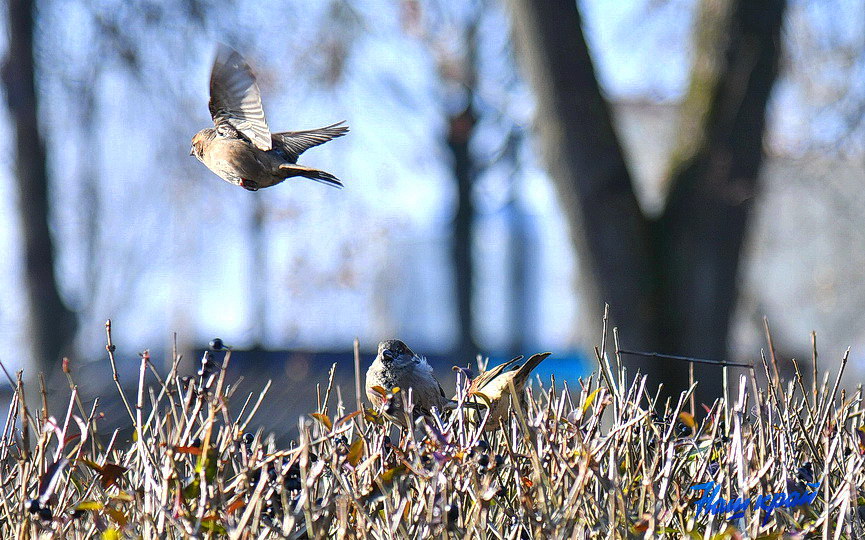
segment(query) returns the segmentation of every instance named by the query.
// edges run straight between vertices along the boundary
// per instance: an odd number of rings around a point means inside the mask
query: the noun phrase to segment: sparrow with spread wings
[[[252,191],[278,184],[287,178],[300,176],[336,187],[342,187],[341,180],[327,172],[297,164],[298,157],[308,149],[344,135],[349,129],[341,122],[318,129],[292,132],[270,133],[264,114],[258,86],[251,68],[239,53],[224,45],[219,45],[211,74],[209,108],[215,127],[201,130],[193,137],[191,153],[213,172],[228,182]]]
[[[466,405],[472,409],[485,406],[489,409],[485,431],[498,429],[507,420],[512,398],[510,383],[512,382],[523,410],[526,408],[525,389],[532,371],[545,359],[552,353],[547,352],[533,355],[522,365],[516,364],[524,358],[520,356],[483,372],[471,380],[467,393]],[[450,401],[455,403],[457,395]]]

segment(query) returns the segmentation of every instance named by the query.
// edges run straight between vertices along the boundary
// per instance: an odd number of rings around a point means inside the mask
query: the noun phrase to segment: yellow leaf
[[[317,420],[325,426],[328,430],[332,430],[333,426],[332,422],[328,416],[320,413],[312,413],[311,416]]]
[[[359,438],[351,444],[346,460],[353,466],[357,466],[363,454],[364,446],[365,446],[363,438]]]
[[[119,540],[120,538],[119,532],[115,528],[110,528],[103,532],[102,535],[103,540]]]
[[[582,407],[582,412],[585,416],[586,411],[590,408],[597,395],[602,388],[599,387],[588,395]]]
[[[91,511],[96,510],[100,510],[103,508],[103,504],[99,502],[95,501],[84,501],[75,506],[75,510]]]

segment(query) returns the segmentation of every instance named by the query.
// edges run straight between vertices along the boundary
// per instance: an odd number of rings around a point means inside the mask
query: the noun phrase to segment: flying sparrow
[[[480,406],[489,406],[489,414],[484,430],[489,431],[498,429],[507,418],[510,405],[510,392],[509,381],[513,382],[514,390],[518,393],[521,407],[525,410],[525,397],[524,390],[533,369],[552,353],[533,354],[524,365],[514,365],[524,357],[520,356],[483,372],[471,380],[465,403],[473,408]],[[479,411],[481,415],[486,413]]]
[[[292,132],[270,133],[264,114],[258,84],[250,67],[241,55],[227,46],[220,44],[212,67],[209,108],[215,127],[201,130],[193,137],[191,153],[222,179],[251,191],[275,185],[290,177],[300,176],[337,187],[342,187],[340,180],[328,172],[296,164],[299,156],[308,149],[344,135],[349,129],[341,122],[317,129]]]
[[[424,357],[416,355],[406,344],[399,340],[386,340],[379,343],[377,356],[366,373],[366,395],[374,405],[380,406],[387,400],[387,406],[383,412],[388,419],[401,426],[407,428],[403,411],[403,397],[401,393],[411,391],[413,405],[412,418],[429,414],[431,409],[435,407],[441,410],[447,400],[444,392],[434,375],[432,368]],[[386,397],[396,387],[400,388],[400,393],[390,399]]]

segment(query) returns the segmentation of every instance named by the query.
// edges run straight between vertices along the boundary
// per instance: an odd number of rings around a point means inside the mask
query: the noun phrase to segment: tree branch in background
[[[638,204],[620,145],[613,129],[609,108],[602,95],[581,28],[581,19],[574,0],[553,0],[541,2],[530,0],[510,0],[516,44],[537,98],[536,131],[545,162],[555,185],[581,263],[589,271],[581,271],[581,284],[588,303],[586,319],[595,319],[605,300],[610,304],[613,318],[623,329],[622,335],[630,342],[652,350],[657,345],[652,327],[652,275],[646,263],[650,258],[649,229]]]
[[[46,165],[46,153],[38,122],[33,39],[35,5],[32,0],[8,0],[9,50],[2,71],[7,103],[15,125],[15,174],[18,188],[20,212],[24,237],[24,272],[29,304],[29,331],[34,353],[39,366],[46,371],[56,364],[69,346],[74,333],[75,319],[60,297],[54,273],[55,263],[54,250],[48,220],[48,177]]]
[[[749,215],[758,187],[758,176],[763,157],[766,106],[778,72],[780,32],[785,8],[785,0],[774,0],[756,3],[745,0],[706,0],[701,4],[696,39],[696,60],[680,120],[680,140],[671,165],[667,205],[655,228],[662,293],[659,299],[662,351],[722,359],[727,357],[728,330],[738,294],[737,279],[741,249],[747,229]],[[718,371],[697,366],[694,376],[699,380],[707,379]],[[721,389],[716,374],[713,389]]]

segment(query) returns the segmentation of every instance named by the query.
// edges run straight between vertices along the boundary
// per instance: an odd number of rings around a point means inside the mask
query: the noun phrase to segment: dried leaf
[[[388,392],[382,386],[376,385],[371,387],[371,391],[372,390],[377,393],[383,398],[387,397]]]
[[[103,489],[106,489],[117,484],[117,481],[128,468],[112,463],[105,463],[101,468],[100,472],[101,478],[100,482]]]
[[[132,502],[136,499],[132,495],[122,490],[112,497],[112,501],[113,500],[124,502]]]
[[[114,508],[109,507],[105,507],[103,510],[119,525],[121,529],[127,525],[128,520],[124,513]]]
[[[386,485],[390,483],[399,475],[403,474],[407,469],[406,465],[401,464],[385,471],[380,475],[379,479],[381,483]]]
[[[693,416],[690,413],[682,411],[684,412],[680,412],[677,418],[681,422],[691,429],[692,431],[696,431],[696,423]]]
[[[172,448],[175,452],[183,454],[196,455],[202,455],[202,448],[199,446],[173,446]]]
[[[362,457],[365,445],[363,438],[359,438],[353,442],[350,447],[346,459],[351,465],[356,467],[360,461]]]
[[[384,421],[380,414],[376,410],[372,409],[364,409],[364,417],[365,421],[372,423],[382,425]]]
[[[338,419],[334,424],[335,428],[346,422],[360,415],[362,411],[359,410],[348,414]]]
[[[332,422],[328,416],[321,413],[312,413],[311,416],[317,420],[329,430],[332,430],[333,426]]]
[[[242,497],[239,497],[229,504],[229,505],[226,509],[226,514],[231,515],[239,509],[245,506],[245,503]]]

